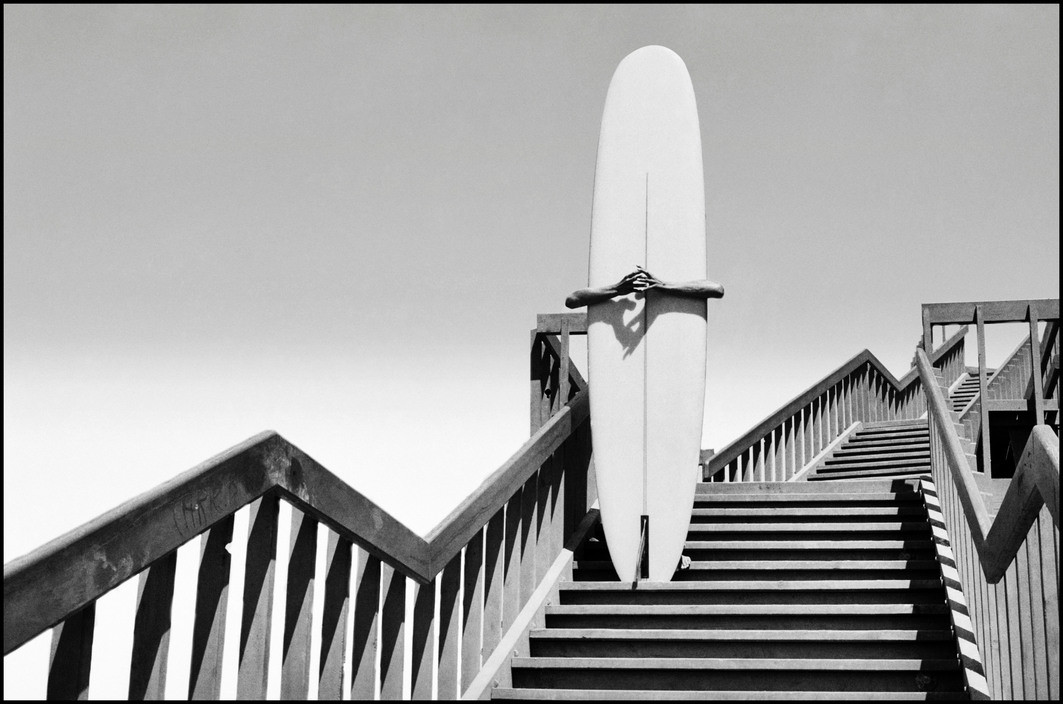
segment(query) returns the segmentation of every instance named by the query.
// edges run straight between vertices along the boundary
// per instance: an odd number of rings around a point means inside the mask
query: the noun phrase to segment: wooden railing
[[[748,432],[711,456],[703,471],[703,480],[713,482],[786,481],[798,476],[820,453],[856,423],[918,418],[925,410],[925,401],[918,373],[914,367],[900,379],[896,379],[871,352],[864,350],[762,421]],[[933,362],[951,383],[963,373],[966,327],[962,327],[933,353]]]
[[[1033,389],[1032,368],[1029,351],[1029,336],[1027,335],[987,379],[985,397],[990,400],[989,411],[1002,406],[992,402],[1027,400],[1032,396]],[[1044,338],[1041,342],[1042,378],[1045,399],[1058,405],[1058,393],[1059,325],[1057,321],[1052,321],[1047,325]],[[982,421],[982,396],[979,392],[960,412],[960,421],[965,427],[964,436],[978,440]],[[1013,402],[1005,407],[1016,406]]]
[[[1059,699],[1059,604],[1058,560],[1059,440],[1045,424],[1034,427],[995,519],[991,520],[974,477],[975,444],[959,434],[963,427],[947,409],[944,390],[948,386],[921,349],[916,352],[917,367],[927,393],[931,446],[931,469],[961,583],[951,585],[963,589],[976,641],[980,644],[984,673],[994,699]]]
[[[1047,412],[1058,413],[1058,399],[1051,400],[1045,395],[1046,363],[1050,363],[1047,373],[1050,379],[1052,359],[1058,364],[1058,344],[1052,343],[1057,337],[1059,318],[1059,299],[1032,299],[1028,300],[965,302],[922,304],[923,348],[928,349],[934,326],[975,323],[978,354],[979,397],[977,428],[989,428],[989,413],[996,411],[1029,413],[1033,420],[1030,425],[1043,423]],[[1001,379],[990,394],[985,348],[985,324],[1026,323],[1030,331],[1024,343],[1026,360],[1022,360],[1022,354],[1013,354],[1008,361],[994,376]],[[971,438],[978,440],[982,472],[987,476],[992,476],[992,457],[990,432],[979,432],[977,436],[972,433]],[[1047,322],[1046,345],[1042,346],[1038,328],[1041,321]],[[1022,368],[1030,385],[1026,391],[1011,386],[1022,385]],[[1015,394],[1005,398],[993,397],[1000,392]],[[974,424],[969,418],[965,423],[972,432]],[[1030,373],[1036,364],[1039,371],[1035,375]],[[1051,350],[1056,350],[1054,359]]]
[[[321,698],[340,698],[346,661],[350,663],[351,698],[399,698],[406,688],[417,698],[457,698],[477,676],[548,572],[574,532],[587,530],[595,485],[587,479],[590,456],[589,402],[580,375],[548,336],[539,336],[533,374],[545,374],[550,401],[533,436],[425,538],[419,536],[275,432],[265,432],[4,566],[4,655],[54,627],[47,688],[49,698],[77,698],[87,696],[97,600],[123,582],[140,574],[130,673],[129,698],[161,698],[165,690],[177,547],[202,535],[188,692],[190,697],[219,697],[223,648],[238,647],[237,693],[240,698],[265,698],[267,685],[280,499],[293,505],[279,686],[282,698],[306,698],[311,677],[316,677]],[[224,642],[234,512],[250,505],[239,644]],[[319,668],[310,672],[314,579],[325,579]],[[325,574],[314,574],[318,522],[329,529]],[[406,580],[414,580],[413,627],[406,629]],[[411,638],[413,656],[409,673],[403,667],[405,638]],[[353,618],[352,642],[345,642],[348,618]]]

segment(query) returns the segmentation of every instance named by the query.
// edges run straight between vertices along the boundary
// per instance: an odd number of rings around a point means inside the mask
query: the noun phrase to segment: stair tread
[[[684,549],[697,550],[746,550],[750,549],[779,550],[788,549],[801,550],[805,549],[838,550],[877,549],[908,550],[930,550],[935,548],[930,538],[920,540],[797,540],[776,540],[754,541],[739,540],[717,541],[687,541],[684,545]]]
[[[923,459],[929,456],[929,448],[924,448],[904,452],[880,451],[838,451],[824,461],[830,463],[838,463],[842,461],[859,462]]]
[[[888,505],[921,503],[922,499],[916,492],[897,494],[826,493],[821,494],[807,493],[782,494],[774,495],[740,494],[731,493],[707,494],[703,493],[695,495],[695,504],[738,503],[760,503],[769,506],[774,503],[799,503],[812,502],[838,504],[847,503]]]
[[[530,635],[531,639],[567,639],[576,640],[599,639],[635,640],[748,641],[843,641],[847,642],[882,641],[915,642],[920,641],[950,641],[953,637],[951,631],[943,629],[933,630],[826,630],[746,629],[597,629],[569,628],[543,628],[531,630]]]
[[[925,509],[921,506],[849,507],[827,506],[815,507],[781,508],[777,507],[749,508],[724,508],[694,509],[692,515],[708,517],[745,517],[806,516],[810,517],[823,516],[914,516],[925,515]]]
[[[852,570],[901,569],[917,571],[922,570],[937,569],[938,562],[929,560],[784,560],[692,561],[689,570],[706,570],[710,571],[731,570]],[[614,569],[610,561],[584,561],[576,562],[575,569],[593,570]]]
[[[712,493],[717,494],[736,493],[762,495],[789,495],[803,493],[829,494],[833,493],[820,488],[808,487],[804,482],[698,482],[696,494]],[[859,484],[855,484],[845,490],[845,493],[876,494],[912,493],[916,491],[913,486],[900,486],[888,480],[869,480]]]
[[[691,523],[691,529],[700,532],[819,532],[899,531],[925,531],[929,529],[926,521],[905,520],[907,517],[898,517],[895,521],[853,522],[798,522],[776,523],[767,522],[757,523],[723,523],[705,522]]]
[[[526,700],[632,700],[639,701],[659,699],[676,700],[860,700],[916,700],[967,699],[966,692],[878,691],[863,692],[849,691],[765,691],[747,690],[725,691],[689,690],[654,690],[518,688],[497,688],[492,691],[492,698]]]
[[[867,470],[851,469],[847,471],[816,474],[809,477],[809,481],[815,481],[819,482],[836,480],[843,481],[861,480],[868,477],[877,476],[889,476],[899,479],[917,479],[930,474],[930,466],[921,467],[894,469],[883,469]]]
[[[616,669],[713,670],[761,670],[769,668],[774,671],[785,670],[828,670],[869,671],[873,670],[898,671],[909,670],[920,671],[937,670],[941,671],[956,670],[960,667],[958,659],[794,659],[771,659],[766,661],[753,659],[717,658],[669,658],[665,657],[643,658],[607,658],[585,657],[576,658],[556,657],[518,657],[512,659],[512,668]]]
[[[948,613],[948,604],[923,604],[901,603],[895,604],[732,604],[715,605],[695,604],[594,604],[548,605],[546,613],[552,615],[560,614],[603,615],[815,615],[875,615],[880,614],[895,615]]]
[[[833,470],[845,467],[852,467],[860,469],[897,468],[916,466],[929,466],[929,453],[924,457],[918,457],[871,461],[867,462],[855,462],[849,458],[842,458],[835,461],[825,459],[824,466],[818,467],[816,471],[818,472],[828,468]]]
[[[725,581],[639,582],[637,591],[683,591],[798,590],[802,591],[841,590],[847,591],[864,590],[924,589],[941,587],[941,582],[937,580],[880,579],[876,580],[749,580]],[[575,591],[632,591],[630,583],[620,582],[583,581],[562,583],[561,589]]]

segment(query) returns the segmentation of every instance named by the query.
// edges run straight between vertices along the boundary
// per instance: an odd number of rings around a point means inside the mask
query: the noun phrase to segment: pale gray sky
[[[622,57],[646,43],[668,45],[687,62],[699,104],[706,174],[709,275],[727,286],[727,298],[711,304],[705,447],[720,447],[865,346],[898,375],[907,369],[920,329],[920,302],[1059,296],[1059,12],[1057,6],[895,7],[82,7],[4,6],[4,365],[5,561],[265,428],[276,429],[419,532],[426,532],[527,436],[527,344],[535,313],[561,311],[566,293],[585,284],[594,159],[603,100],[613,71]],[[1014,340],[1001,332],[990,348],[1001,356]]]

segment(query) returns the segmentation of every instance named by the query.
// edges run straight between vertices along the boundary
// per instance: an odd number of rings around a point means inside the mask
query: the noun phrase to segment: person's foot
[[[690,568],[691,564],[691,558],[685,555],[682,555],[679,564],[677,568],[679,570],[686,570]]]

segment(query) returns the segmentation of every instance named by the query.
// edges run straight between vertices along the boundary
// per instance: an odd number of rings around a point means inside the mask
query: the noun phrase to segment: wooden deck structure
[[[188,697],[219,698],[224,647],[238,648],[237,689],[240,698],[264,699],[268,683],[274,591],[278,578],[286,580],[280,677],[282,698],[306,698],[313,677],[321,698],[417,698],[485,697],[510,687],[514,657],[527,659],[530,631],[540,625],[561,584],[572,580],[574,552],[595,532],[596,518],[587,384],[569,357],[570,336],[587,332],[583,314],[541,314],[531,334],[530,438],[426,537],[419,536],[274,431],[259,434],[4,566],[4,655],[51,628],[48,698],[87,698],[98,599],[130,578],[139,580],[128,698],[161,698],[165,692],[177,549],[194,538],[201,539]],[[923,338],[910,371],[898,380],[865,349],[721,450],[702,453],[705,485],[799,481],[858,426],[926,418],[930,435],[932,474],[955,569],[944,573],[945,584],[965,596],[968,621],[956,621],[982,655],[977,668],[992,698],[1059,698],[1058,539],[1059,300],[924,304],[922,314]],[[993,374],[985,366],[984,325],[1002,322],[1028,322],[1030,335]],[[247,541],[239,643],[225,643],[232,539]],[[947,406],[948,391],[963,374],[968,324],[978,337],[978,395],[957,414]],[[994,477],[990,431],[998,413],[1010,414],[1013,474]],[[279,502],[293,506],[289,545],[278,545]],[[326,574],[314,574],[319,523],[327,527]],[[322,623],[312,623],[314,580],[324,579]],[[250,507],[248,535],[234,535],[234,512]],[[964,326],[932,350],[934,326]],[[319,667],[311,672],[311,633],[320,631]],[[287,574],[276,574],[276,551],[287,549]],[[407,587],[412,582],[412,623],[407,627]],[[403,655],[409,638],[413,656],[407,669]]]

